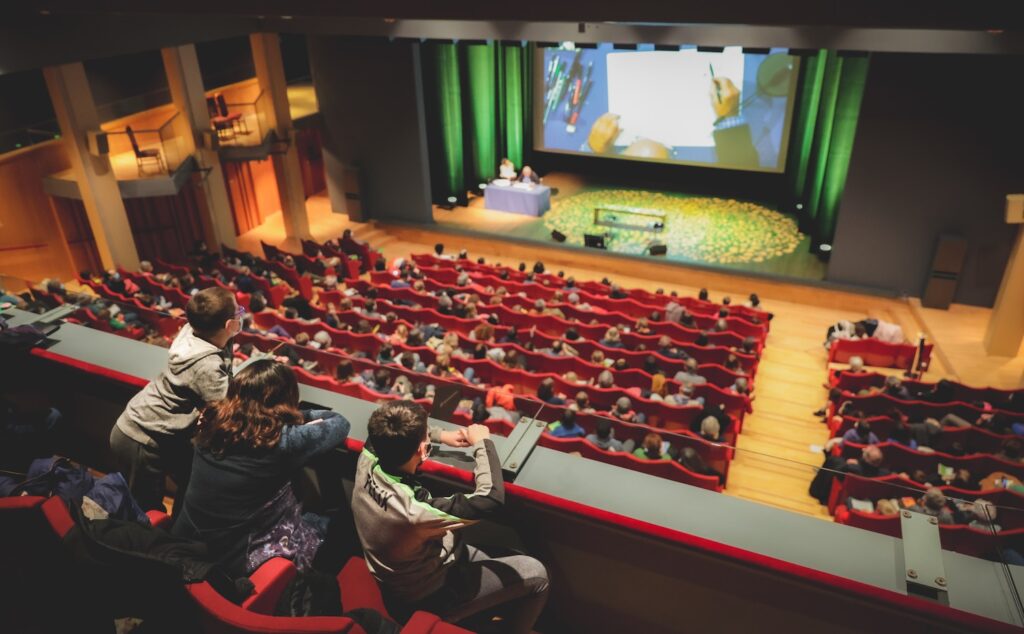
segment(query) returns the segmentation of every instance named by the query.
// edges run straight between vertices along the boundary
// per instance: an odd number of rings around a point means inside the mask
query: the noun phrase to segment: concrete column
[[[207,245],[213,250],[218,250],[220,244],[236,247],[235,226],[228,192],[217,152],[203,147],[202,133],[211,129],[202,77],[195,46],[189,45],[161,49],[162,57],[173,102],[178,111],[176,134],[184,140],[186,154],[191,154],[202,169],[207,170],[204,179],[198,183],[203,196],[207,213],[203,217],[204,230],[212,244]]]
[[[287,95],[287,89],[279,38],[276,33],[254,33],[249,36],[258,83],[268,102],[268,125],[275,131],[279,141],[288,141],[287,153],[271,155],[273,162],[282,208],[282,214],[287,238],[292,239],[310,237],[301,169],[295,142]]]
[[[116,177],[108,158],[94,156],[88,152],[87,131],[100,131],[100,123],[83,64],[79,62],[44,68],[44,75],[62,134],[66,141],[73,173],[80,192],[103,266],[108,269],[121,266],[129,270],[137,270],[139,263],[138,254]]]
[[[1024,335],[1024,225],[1017,226],[1017,235],[1011,255],[1004,273],[998,295],[986,329],[984,344],[987,353],[992,356],[1006,356],[1013,357],[1017,355]]]

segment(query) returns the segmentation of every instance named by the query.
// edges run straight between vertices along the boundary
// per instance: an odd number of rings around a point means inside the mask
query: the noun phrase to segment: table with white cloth
[[[500,179],[488,184],[484,191],[485,208],[490,209],[540,217],[550,208],[550,199],[551,191],[549,187],[539,184],[532,185],[520,183],[504,184]]]

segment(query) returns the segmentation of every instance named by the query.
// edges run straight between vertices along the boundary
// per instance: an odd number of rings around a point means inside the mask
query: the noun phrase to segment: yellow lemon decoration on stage
[[[804,237],[799,231],[795,219],[759,204],[723,198],[688,196],[632,190],[595,190],[577,194],[558,201],[543,218],[547,230],[557,230],[566,235],[570,243],[582,245],[584,233],[611,234],[611,250],[622,252],[642,252],[653,239],[667,244],[673,256],[699,262],[725,264],[761,262],[793,252]],[[661,232],[594,226],[594,208],[606,205],[656,210],[665,213],[664,228]]]

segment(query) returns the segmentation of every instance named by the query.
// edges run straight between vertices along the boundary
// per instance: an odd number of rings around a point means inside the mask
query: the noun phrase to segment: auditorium
[[[1018,87],[1024,72],[1024,13],[998,0],[911,2],[550,2],[509,7],[467,2],[269,0],[53,2],[6,7],[0,26],[0,406],[0,631],[13,633],[380,634],[698,632],[1012,632],[1024,627],[1024,122]]]

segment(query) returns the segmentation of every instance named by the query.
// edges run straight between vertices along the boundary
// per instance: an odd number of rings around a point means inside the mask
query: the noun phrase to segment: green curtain
[[[798,212],[802,229],[812,235],[811,249],[817,253],[821,244],[831,244],[835,231],[840,202],[845,185],[870,59],[865,55],[842,55],[834,51],[819,51],[816,55],[805,58],[800,97],[794,117],[794,128],[787,168],[792,205]]]
[[[472,162],[472,178],[475,183],[483,183],[492,178],[499,160],[497,153],[498,132],[497,109],[498,105],[497,84],[497,70],[495,46],[492,42],[485,44],[472,44],[465,47],[467,67],[469,107],[468,120],[469,135],[468,144],[471,150]]]
[[[465,197],[462,110],[462,95],[458,51],[454,43],[434,43],[432,54],[424,57],[433,63],[433,74],[436,96],[432,111],[437,120],[434,129],[441,130],[440,145],[440,154],[443,164],[442,177],[435,180],[435,189],[441,186],[441,191],[434,191],[435,202],[448,202],[450,198],[460,199]]]
[[[523,165],[524,161],[523,148],[524,144],[525,94],[523,88],[523,47],[515,45],[502,47],[504,55],[502,67],[504,75],[504,95],[503,112],[500,120],[504,122],[505,134],[505,144],[504,155],[512,161],[517,167]]]
[[[516,43],[454,43],[431,42],[425,45],[430,52],[423,56],[424,91],[427,102],[426,112],[431,162],[432,199],[437,203],[446,203],[452,196],[461,204],[465,204],[466,192],[495,177],[500,158],[509,157],[518,167],[528,160],[530,147],[530,50]]]

